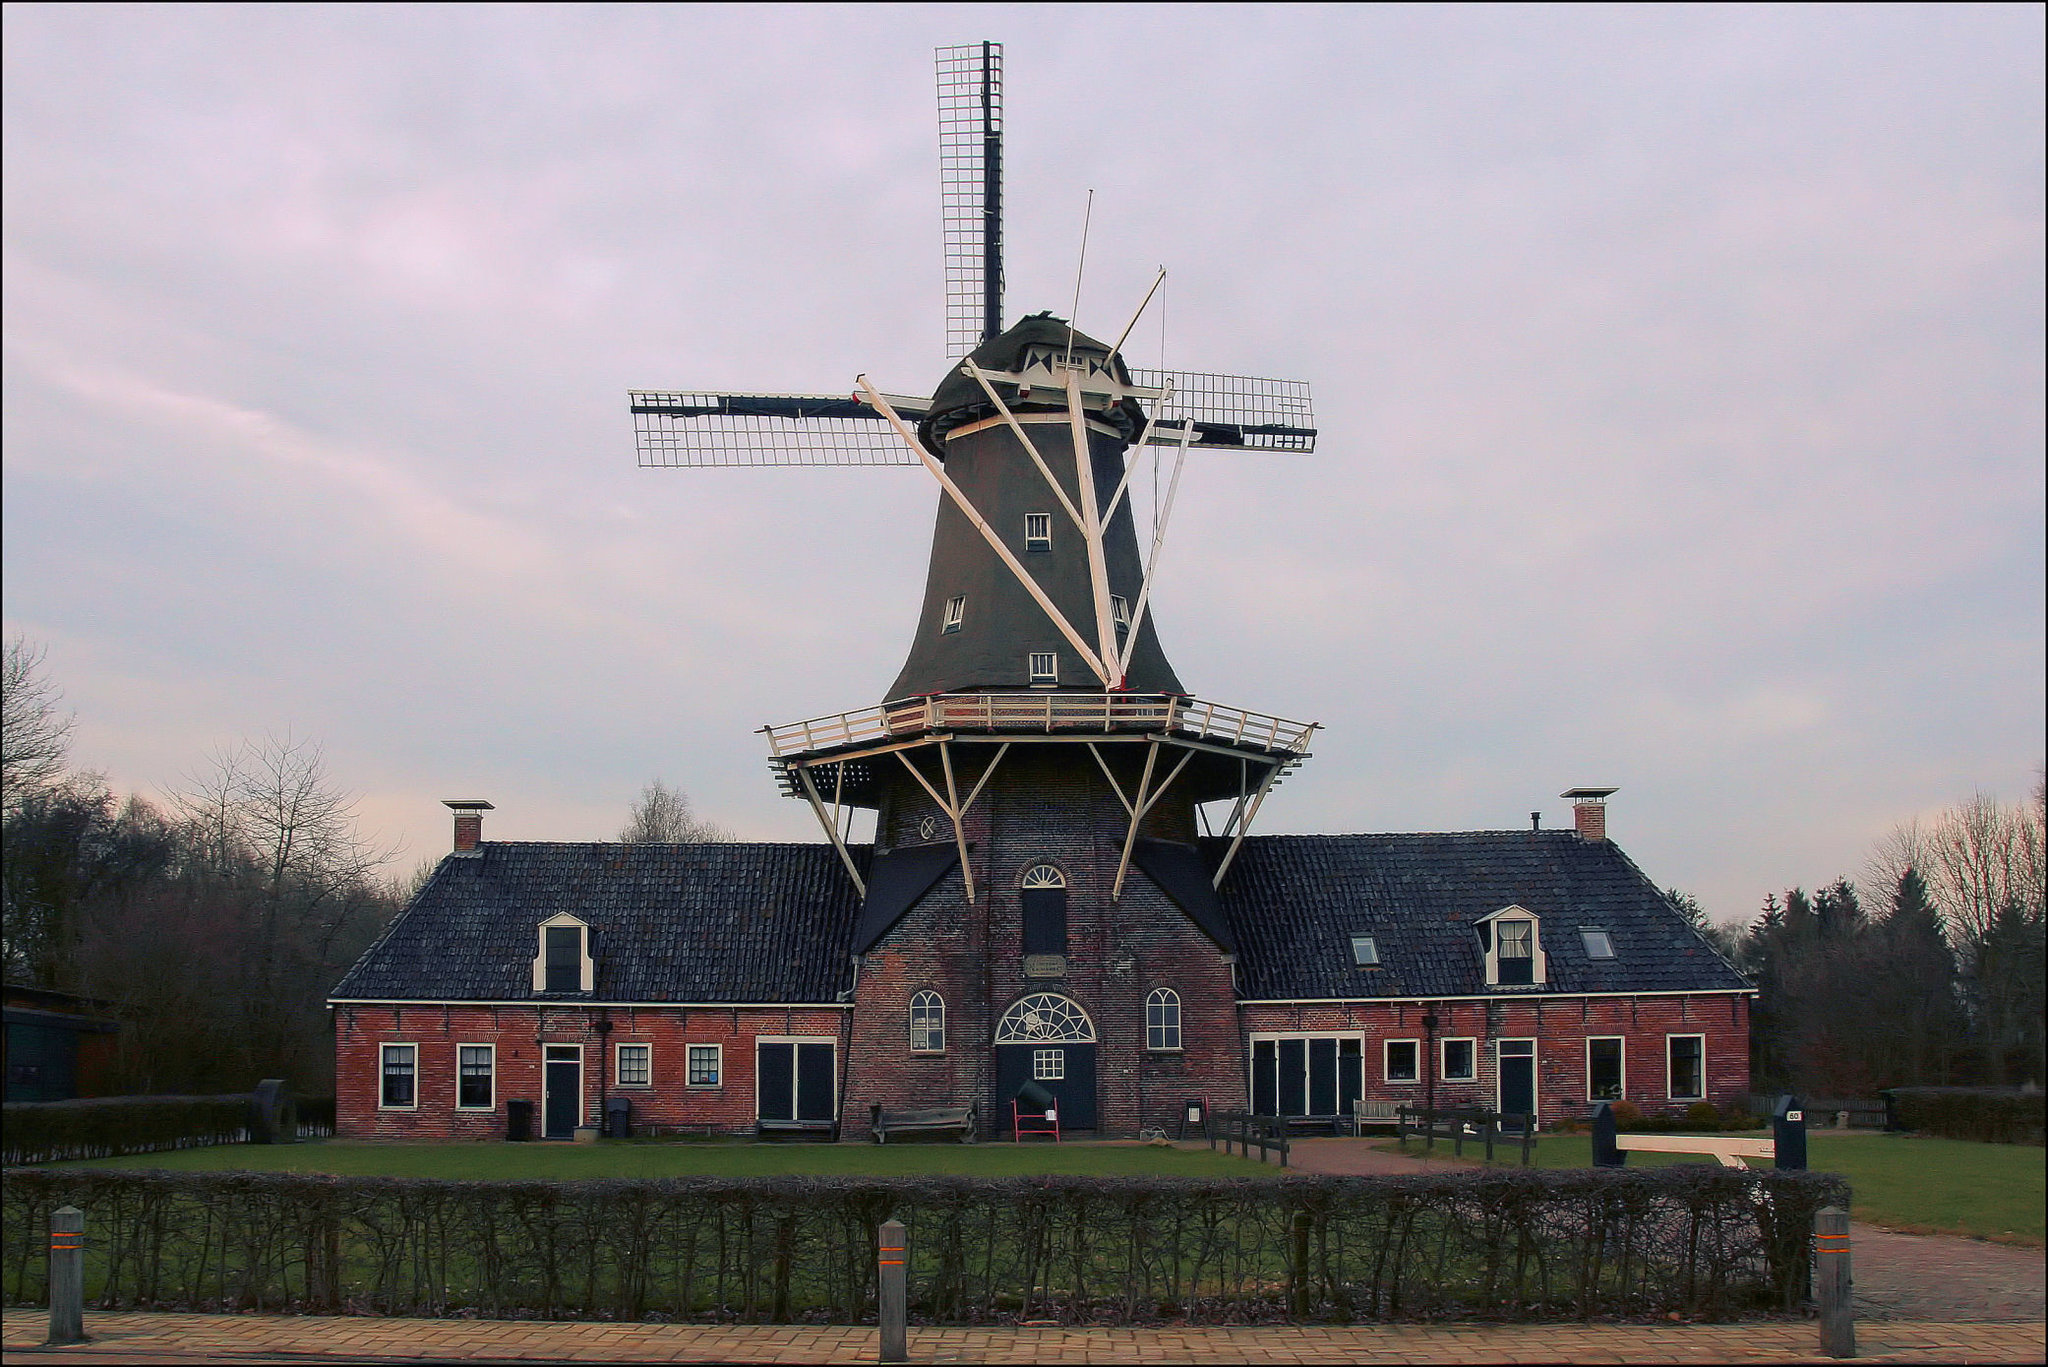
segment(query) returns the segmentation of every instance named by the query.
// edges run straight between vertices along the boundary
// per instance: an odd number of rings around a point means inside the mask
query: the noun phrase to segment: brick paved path
[[[154,1314],[87,1314],[86,1325],[95,1342],[68,1349],[41,1349],[47,1313],[8,1309],[4,1318],[4,1351],[10,1364],[375,1363],[402,1361],[823,1364],[876,1361],[874,1328],[779,1326],[748,1327]],[[1816,1326],[1801,1321],[1731,1325],[1402,1326],[1110,1329],[911,1329],[912,1363],[1123,1364],[1581,1363],[1644,1364],[1820,1362]],[[1858,1326],[1859,1358],[1879,1362],[2041,1362],[2048,1354],[2043,1325],[1894,1322]]]
[[[1949,1236],[1900,1234],[1856,1221],[1850,1229],[1858,1320],[2041,1321],[2048,1317],[2048,1269],[2041,1250]],[[1289,1159],[1299,1170],[1343,1174],[1389,1174],[1440,1171],[1457,1163],[1451,1159],[1425,1160],[1356,1140],[1308,1138],[1295,1141]]]

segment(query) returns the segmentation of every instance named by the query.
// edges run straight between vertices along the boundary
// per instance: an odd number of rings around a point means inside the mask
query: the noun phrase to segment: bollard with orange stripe
[[[907,1363],[907,1242],[903,1223],[892,1219],[883,1223],[878,1232],[879,1361],[883,1363]]]
[[[52,1345],[76,1344],[87,1341],[82,1322],[84,1215],[80,1209],[67,1205],[52,1212],[50,1224],[50,1248],[48,1270],[50,1314],[48,1343]]]
[[[1848,1212],[1831,1206],[1816,1213],[1814,1238],[1815,1254],[1814,1279],[1820,1329],[1820,1351],[1833,1358],[1856,1357]]]

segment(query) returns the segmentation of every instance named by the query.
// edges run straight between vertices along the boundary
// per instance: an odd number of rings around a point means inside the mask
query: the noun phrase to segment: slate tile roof
[[[334,1000],[522,1000],[730,1002],[831,1002],[850,984],[850,941],[860,901],[831,845],[765,843],[641,844],[486,842],[479,857],[446,857],[419,895],[333,989]],[[596,988],[590,995],[536,993],[530,988],[541,920],[565,911],[590,924]],[[855,847],[856,860],[866,862],[866,847]]]
[[[1488,989],[1473,921],[1515,903],[1538,915],[1549,992],[1739,991],[1748,985],[1669,904],[1657,888],[1612,841],[1585,841],[1571,831],[1500,831],[1441,834],[1278,835],[1247,838],[1220,892],[1222,904],[1240,946],[1239,995],[1249,1000],[1438,996],[1519,995],[1530,990]],[[1607,929],[1617,954],[1613,960],[1589,960],[1577,932],[1581,926]],[[1352,932],[1373,933],[1383,967],[1354,968],[1349,944]],[[1226,842],[1205,839],[1204,850],[1213,868]]]

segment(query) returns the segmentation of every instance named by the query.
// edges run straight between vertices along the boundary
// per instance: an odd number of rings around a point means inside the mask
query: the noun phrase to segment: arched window
[[[944,1003],[939,994],[928,990],[915,993],[910,1002],[910,1048],[913,1053],[938,1053],[944,1051]]]
[[[1168,988],[1159,988],[1150,993],[1146,1005],[1147,1049],[1152,1050],[1177,1050],[1181,1049],[1181,1008],[1177,993]]]
[[[1038,864],[1027,869],[1021,881],[1022,923],[1022,954],[1027,955],[1065,955],[1067,948],[1067,898],[1066,881],[1061,871],[1051,864]]]

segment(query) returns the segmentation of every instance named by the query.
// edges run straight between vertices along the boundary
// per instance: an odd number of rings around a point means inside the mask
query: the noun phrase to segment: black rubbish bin
[[[531,1142],[533,1135],[533,1102],[529,1100],[515,1100],[507,1102],[507,1140],[513,1142]]]
[[[630,1123],[631,1099],[624,1097],[611,1097],[606,1100],[604,1108],[604,1136],[611,1139],[630,1139]]]

